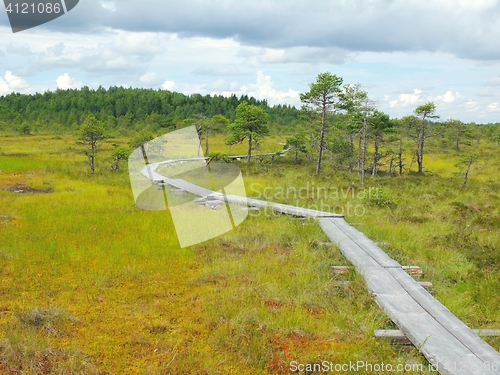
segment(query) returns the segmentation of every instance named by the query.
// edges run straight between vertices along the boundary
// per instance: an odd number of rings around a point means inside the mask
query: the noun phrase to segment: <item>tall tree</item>
[[[366,144],[362,142],[366,139],[366,121],[364,122],[366,118],[363,114],[361,110],[364,100],[367,99],[367,93],[361,90],[360,84],[351,85],[343,85],[345,86],[341,95],[342,107],[346,112],[341,118],[340,124],[343,125],[349,139],[351,154],[354,155],[355,148],[354,143],[355,137],[359,135],[359,142],[357,162],[358,170],[358,174],[361,174],[361,165],[365,163],[360,161],[366,159],[363,150],[366,154]],[[354,164],[354,158],[351,156],[349,163],[349,172],[352,173]],[[364,175],[362,179],[364,182]]]
[[[312,110],[305,105],[302,105],[299,115],[299,119],[303,127],[304,134],[305,134],[309,141],[307,146],[309,152],[307,155],[309,160],[313,161],[313,157],[311,153],[313,149],[317,148],[319,144],[319,131],[320,117],[317,112]]]
[[[218,114],[206,119],[202,120],[199,125],[200,133],[204,132],[205,140],[205,156],[209,157],[209,133],[223,130],[229,124],[229,120],[224,116],[220,114]]]
[[[361,90],[360,84],[354,85],[345,85],[340,97],[341,101],[339,106],[346,111],[346,117],[349,123],[348,129],[350,130],[349,135],[352,152],[354,156],[354,138],[356,134],[359,134],[359,142],[357,163],[358,167],[358,173],[361,177],[362,184],[364,184],[365,178],[368,130],[369,126],[369,118],[375,111],[374,103],[370,100],[366,91]],[[350,171],[352,171],[352,167],[350,164]]]
[[[300,100],[308,106],[321,113],[321,129],[320,131],[318,157],[316,167],[316,174],[320,174],[321,164],[325,139],[325,127],[327,114],[338,109],[339,97],[341,90],[341,86],[343,82],[342,78],[332,75],[329,71],[318,75],[315,82],[309,84],[310,91],[300,94]]]
[[[105,138],[105,131],[103,123],[97,120],[96,116],[89,115],[82,124],[80,137],[79,142],[90,146],[89,149],[85,150],[92,173],[96,172],[95,171],[95,160],[98,148],[98,142]]]
[[[453,141],[454,147],[457,152],[460,152],[460,144],[466,144],[470,145],[470,142],[473,137],[472,133],[468,127],[463,123],[460,120],[450,119],[443,125],[445,125]]]
[[[269,130],[267,126],[268,120],[268,115],[262,108],[249,104],[246,102],[242,102],[236,109],[236,117],[235,122],[229,125],[231,144],[243,142],[247,138],[248,144],[247,163],[251,163],[252,147],[257,143],[261,137],[269,134]]]
[[[378,164],[380,160],[383,156],[380,152],[380,144],[383,140],[383,136],[393,128],[393,124],[390,119],[389,115],[379,111],[375,111],[369,119],[369,121],[374,141],[373,163],[372,166],[372,177],[374,177],[377,172]]]
[[[302,131],[298,131],[295,135],[286,138],[286,144],[284,145],[284,149],[286,150],[290,150],[294,151],[295,155],[295,164],[298,164],[299,160],[298,159],[299,152],[302,153],[307,153],[308,149],[306,145],[307,143],[307,139],[305,133]]]
[[[398,137],[398,148],[396,153],[397,155],[397,166],[399,171],[399,175],[403,175],[404,165],[405,167],[403,153],[404,144],[404,140],[407,136],[408,130],[412,128],[411,123],[419,120],[414,116],[406,116],[397,120],[393,120],[398,134],[397,139]]]
[[[434,114],[436,109],[434,102],[429,102],[416,108],[414,112],[419,119],[420,120],[414,123],[414,139],[416,143],[416,155],[418,166],[418,174],[421,175],[423,174],[423,160],[425,140],[432,135],[428,133],[428,119],[438,118],[440,117]]]

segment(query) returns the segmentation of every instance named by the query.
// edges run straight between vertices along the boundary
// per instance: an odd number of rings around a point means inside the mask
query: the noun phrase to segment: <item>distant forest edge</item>
[[[203,118],[208,118],[220,114],[232,122],[235,118],[236,109],[240,103],[247,102],[265,110],[269,117],[269,129],[271,133],[293,132],[297,124],[301,122],[301,111],[293,106],[284,104],[269,106],[266,100],[260,100],[244,95],[238,97],[234,94],[228,97],[217,95],[186,94],[164,90],[116,87],[91,89],[86,86],[80,89],[59,90],[32,94],[13,93],[0,97],[0,131],[28,132],[37,131],[77,131],[87,116],[91,114],[106,124],[109,130],[114,129],[122,132],[147,130],[154,133],[163,130],[170,130],[193,124]],[[491,131],[500,127],[500,122],[487,124],[471,123],[465,125],[483,125]]]
[[[294,127],[298,121],[300,111],[295,107],[287,105],[269,106],[266,100],[259,100],[245,95],[238,98],[235,94],[229,97],[195,94],[187,95],[172,91],[135,88],[111,87],[107,89],[100,87],[94,90],[84,86],[82,89],[59,90],[33,94],[24,94],[14,93],[0,97],[0,131],[22,131],[28,127],[30,131],[57,131],[78,130],[87,116],[91,114],[107,125],[108,129],[116,129],[122,131],[148,131],[157,132],[163,129],[173,129],[185,126],[204,117],[208,118],[220,114],[233,121],[239,104],[245,101],[263,109],[268,113],[271,132]]]

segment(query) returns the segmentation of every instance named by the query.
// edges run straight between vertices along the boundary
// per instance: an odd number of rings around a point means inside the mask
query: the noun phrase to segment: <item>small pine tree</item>
[[[103,123],[97,120],[96,116],[90,115],[85,119],[82,125],[80,130],[81,134],[80,133],[79,143],[89,145],[89,148],[84,152],[87,156],[89,165],[93,174],[95,171],[95,161],[98,148],[98,142],[105,138],[105,131]]]

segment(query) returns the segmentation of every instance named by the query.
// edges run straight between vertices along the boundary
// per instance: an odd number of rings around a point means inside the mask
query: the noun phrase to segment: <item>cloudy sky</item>
[[[186,93],[251,95],[274,104],[284,103],[300,106],[299,93],[305,92],[318,73],[328,71],[343,78],[345,83],[359,83],[377,103],[379,109],[395,117],[411,114],[415,106],[434,100],[442,119],[451,118],[485,123],[500,121],[500,0],[181,0],[123,0],[115,1],[81,0],[79,4],[67,14],[47,24],[15,34],[11,31],[6,12],[0,12],[0,96],[12,92],[31,93],[58,89],[120,85],[135,87],[161,88]]]

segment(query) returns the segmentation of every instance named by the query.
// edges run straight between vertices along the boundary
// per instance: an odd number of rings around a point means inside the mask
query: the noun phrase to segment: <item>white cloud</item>
[[[10,54],[14,54],[24,56],[28,56],[32,54],[33,52],[27,42],[21,45],[22,44],[16,43],[9,43],[6,47],[6,51]]]
[[[493,87],[488,86],[478,91],[477,94],[478,96],[487,97],[495,96],[494,92],[492,88]]]
[[[6,71],[5,78],[0,77],[0,95],[4,95],[13,92],[18,92],[25,93],[29,91],[29,84],[22,78],[15,75],[10,71]]]
[[[464,105],[465,107],[467,112],[474,112],[478,110],[479,109],[478,104],[476,101],[470,100]]]
[[[165,44],[176,38],[172,35],[153,33],[131,32],[108,30],[91,36],[71,34],[65,36],[57,33],[37,37],[35,42],[30,42],[22,36],[20,42],[7,44],[5,48],[9,49],[8,53],[12,56],[18,56],[24,74],[34,75],[47,70],[58,69],[65,71],[76,69],[87,72],[105,72],[108,76],[121,74],[130,76],[137,71],[141,72],[147,64],[156,58],[161,58],[165,56]],[[3,44],[0,40],[0,50]]]
[[[274,83],[271,78],[271,76],[266,76],[262,71],[258,71],[256,83],[239,84],[235,82],[229,83],[219,80],[212,83],[213,87],[220,89],[211,93],[212,95],[217,94],[228,96],[234,94],[238,96],[245,95],[261,100],[267,100],[269,105],[286,104],[300,106],[300,92],[295,90],[289,89],[286,91],[281,91],[274,88]],[[229,90],[219,90],[223,88],[229,88]]]
[[[82,86],[82,82],[81,82],[70,76],[69,75],[68,73],[64,73],[63,75],[59,76],[56,80],[57,86],[58,88],[63,90],[80,88]]]
[[[17,76],[14,75],[11,71],[7,71],[5,77],[5,79],[9,85],[9,87],[15,90],[23,90],[28,88],[29,86],[27,82],[21,78]]]
[[[161,86],[162,89],[171,91],[175,91],[177,88],[177,86],[174,81],[172,81],[166,80]]]
[[[487,107],[488,111],[495,112],[499,112],[500,110],[500,103],[495,102],[490,104]]]
[[[414,89],[413,93],[409,94],[400,94],[398,98],[398,99],[390,101],[389,100],[390,107],[394,108],[399,107],[415,106],[416,105],[422,102],[423,102],[424,98],[422,97],[423,91],[419,89]]]
[[[274,84],[270,76],[266,76],[262,71],[257,71],[257,84],[249,84],[249,90],[248,95],[256,97],[258,99],[267,99],[270,105],[282,103],[295,103],[300,100],[299,97],[300,92],[290,89],[287,91],[279,91],[274,88]]]
[[[116,3],[113,1],[101,1],[100,5],[103,6],[101,7],[112,12],[115,12],[116,10]]]
[[[437,96],[434,100],[437,101],[441,101],[445,103],[451,103],[457,100],[460,100],[464,98],[459,92],[453,93],[453,92],[449,90],[445,94],[441,96]]]
[[[155,72],[150,72],[146,73],[140,77],[140,81],[143,85],[151,87],[152,86],[159,86],[161,85],[163,81],[163,77],[162,77],[158,74]]]
[[[319,62],[337,64],[341,64],[346,61],[348,54],[346,50],[335,47],[315,47],[301,46],[297,47],[291,47],[282,49],[250,47],[242,47],[236,55],[246,60],[251,59],[258,63],[269,64],[294,63],[315,63]]]
[[[493,77],[487,80],[486,85],[489,86],[499,86],[500,84],[500,77],[496,76],[498,77]]]

